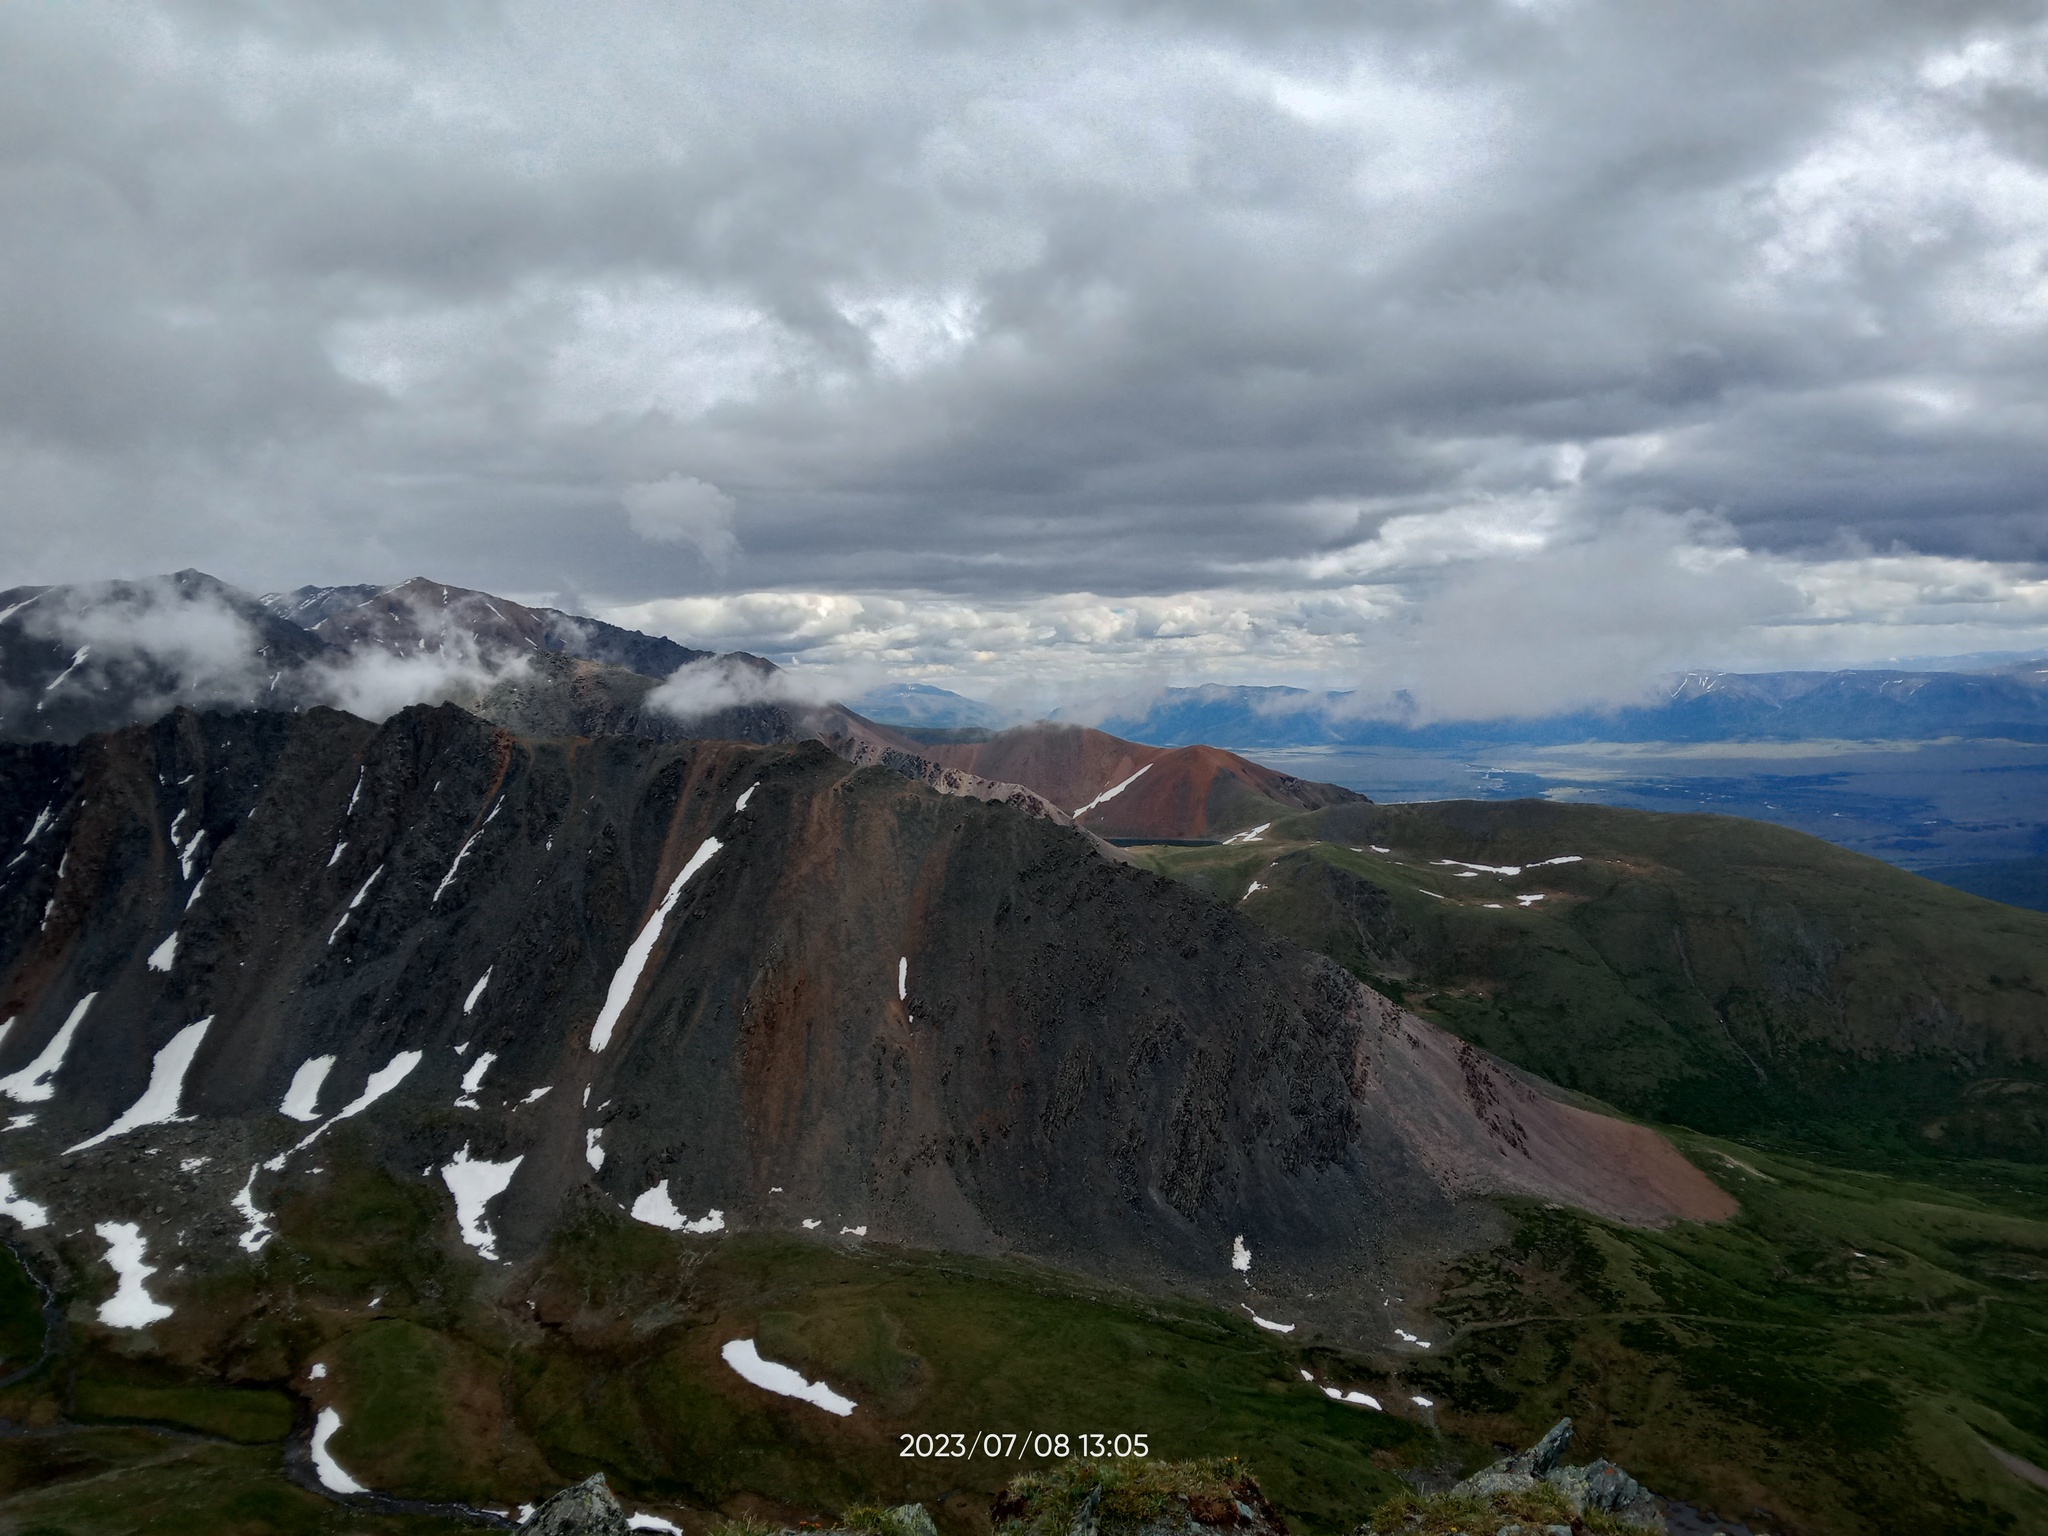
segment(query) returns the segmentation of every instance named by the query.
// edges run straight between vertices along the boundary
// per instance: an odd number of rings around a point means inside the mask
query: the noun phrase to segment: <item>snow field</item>
[[[1075,820],[1121,794],[1147,772],[1152,765],[1148,762],[1124,780],[1100,793],[1093,799],[1070,814]]]
[[[337,1058],[332,1054],[308,1058],[296,1071],[280,1108],[282,1115],[304,1122],[311,1122],[317,1118],[316,1105],[320,1089]]]
[[[322,1409],[317,1419],[311,1443],[311,1455],[319,1482],[331,1492],[346,1494],[360,1494],[370,1492],[341,1468],[328,1449],[329,1442],[342,1425],[338,1411],[331,1407]]]
[[[664,1179],[635,1199],[629,1213],[637,1220],[669,1230],[704,1234],[724,1230],[723,1212],[714,1208],[703,1219],[692,1221],[675,1206],[668,1188],[668,1180]]]
[[[46,1225],[48,1220],[48,1210],[39,1203],[15,1191],[12,1173],[0,1173],[0,1216],[10,1217],[25,1229],[36,1229]]]

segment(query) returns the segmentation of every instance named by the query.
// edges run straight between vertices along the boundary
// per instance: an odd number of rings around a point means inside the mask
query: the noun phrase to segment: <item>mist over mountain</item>
[[[448,702],[519,734],[542,737],[629,734],[665,742],[709,737],[767,744],[818,740],[855,764],[883,766],[949,794],[1002,802],[1063,824],[1121,794],[1120,785],[1158,766],[1163,770],[1101,817],[1105,835],[1198,836],[1240,830],[1281,811],[1355,797],[1354,792],[1309,784],[1221,752],[1163,754],[1074,727],[1046,726],[1007,735],[993,745],[933,746],[916,732],[892,730],[819,695],[811,679],[743,651],[720,655],[582,617],[417,578],[390,588],[306,587],[257,599],[195,571],[143,582],[16,590],[0,595],[0,677],[10,680],[0,708],[0,739],[63,741],[156,719],[175,707],[301,710],[326,704],[377,721],[413,704]],[[884,697],[948,715],[972,702],[934,689],[905,684]]]

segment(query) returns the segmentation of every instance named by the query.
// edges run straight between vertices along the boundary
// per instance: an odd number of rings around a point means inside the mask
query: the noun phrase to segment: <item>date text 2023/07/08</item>
[[[1146,1458],[1150,1453],[1147,1433],[1120,1433],[1008,1432],[988,1431],[975,1433],[955,1432],[921,1433],[903,1432],[898,1435],[901,1457],[925,1459],[982,1457],[1001,1460],[1062,1460],[1072,1456],[1094,1459]]]

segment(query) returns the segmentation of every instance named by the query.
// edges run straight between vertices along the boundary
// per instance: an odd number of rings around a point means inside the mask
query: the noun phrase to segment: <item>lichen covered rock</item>
[[[1403,1530],[1424,1533],[1465,1529],[1494,1536],[1529,1536],[1559,1528],[1569,1531],[1627,1528],[1661,1532],[1665,1529],[1656,1497],[1613,1462],[1601,1460],[1575,1468],[1559,1464],[1572,1439],[1573,1423],[1567,1416],[1527,1449],[1501,1460],[1456,1484],[1449,1494],[1432,1500],[1396,1499],[1376,1513],[1371,1528],[1374,1532]]]
[[[523,1528],[528,1536],[629,1536],[630,1526],[622,1508],[610,1491],[602,1473],[596,1473],[583,1482],[561,1490],[539,1506]]]

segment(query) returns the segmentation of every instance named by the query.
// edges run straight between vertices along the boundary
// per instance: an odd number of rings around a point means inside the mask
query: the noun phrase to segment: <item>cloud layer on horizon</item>
[[[386,7],[82,3],[0,15],[0,532],[13,559],[0,582],[74,580],[196,565],[251,587],[433,576],[639,620],[685,639],[938,678],[1407,683],[1460,710],[1566,694],[1622,697],[1673,665],[1778,665],[2048,644],[2048,30],[2031,4],[1647,8],[1600,0],[1480,0],[1287,10],[1101,1],[1033,7],[444,3]]]

